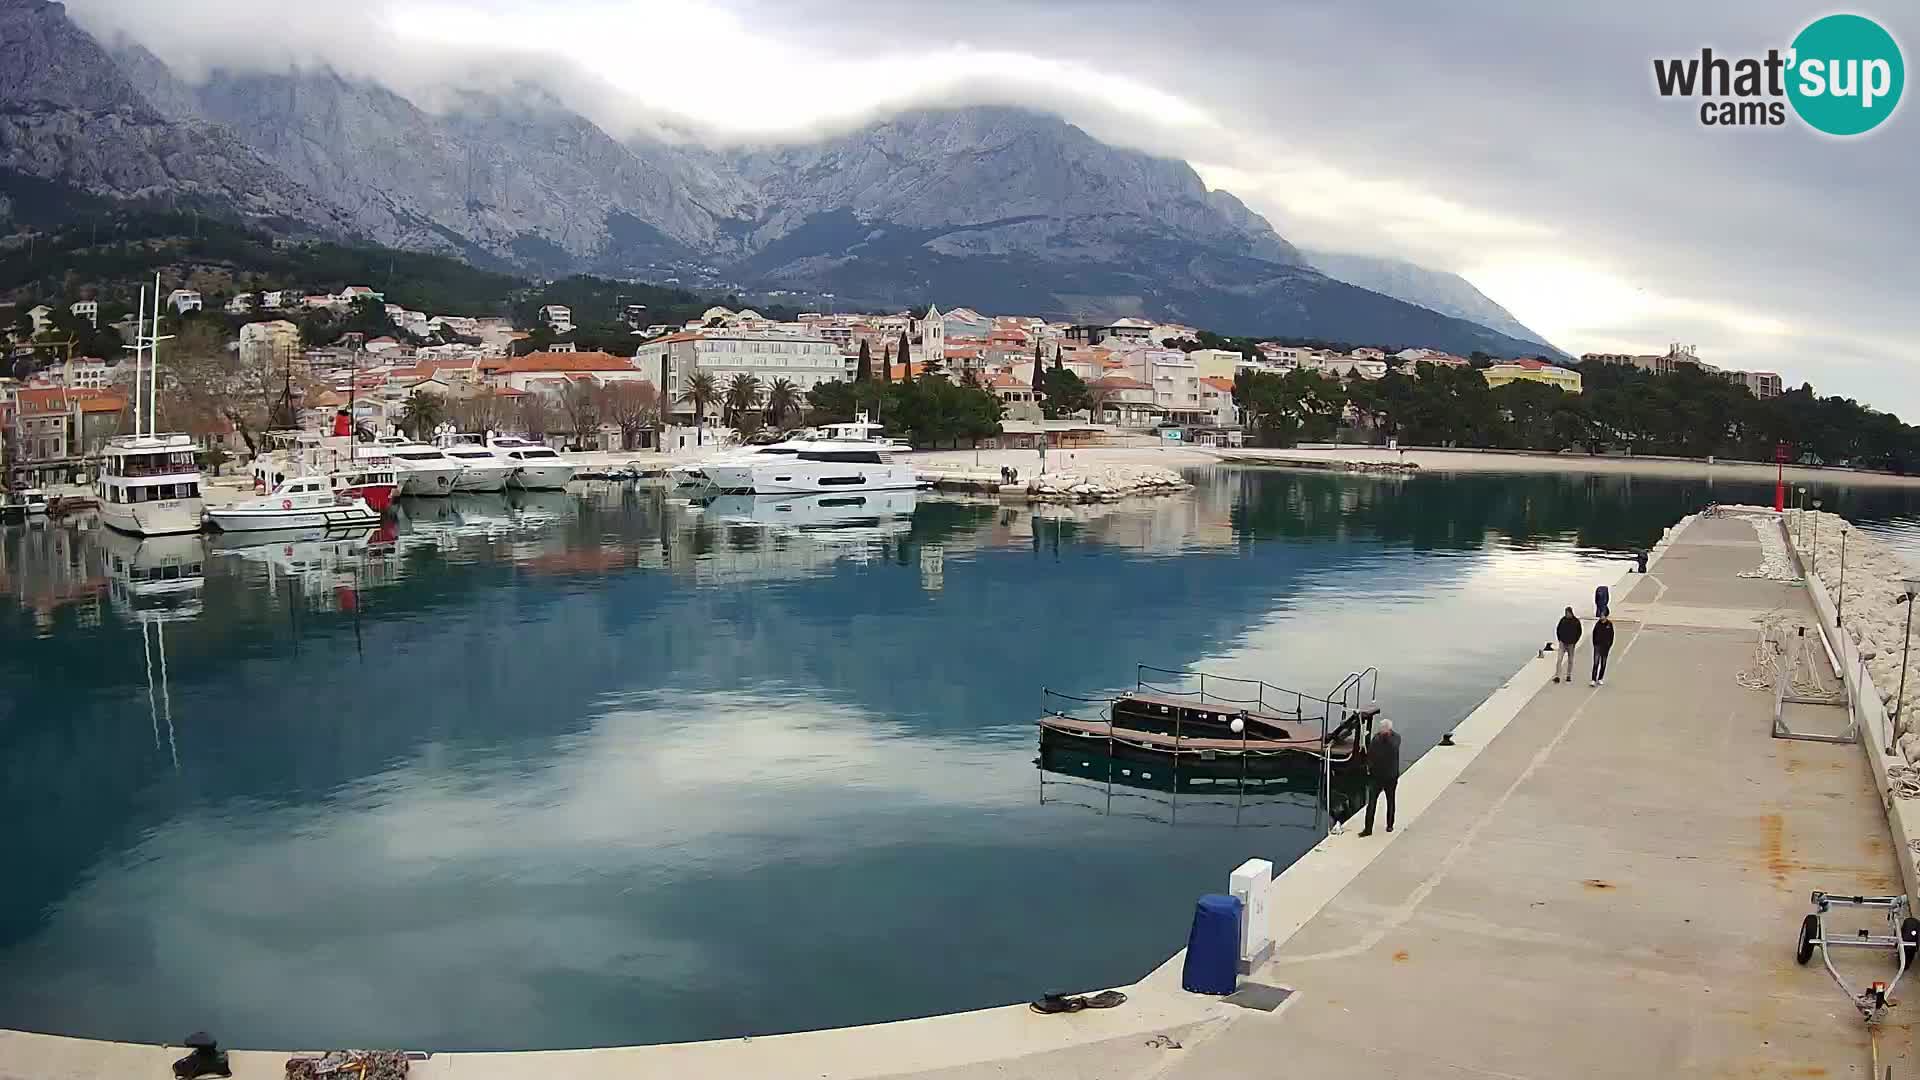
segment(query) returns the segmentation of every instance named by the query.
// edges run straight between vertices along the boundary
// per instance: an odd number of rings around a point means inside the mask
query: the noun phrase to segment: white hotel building
[[[640,345],[633,360],[644,379],[659,388],[675,422],[693,423],[693,405],[681,398],[693,375],[703,372],[711,376],[721,397],[734,376],[747,373],[757,378],[764,393],[777,379],[787,379],[802,395],[820,383],[844,379],[846,371],[841,345],[811,332],[757,330],[709,329],[680,332]],[[708,406],[710,417],[719,417],[722,403],[717,399]]]

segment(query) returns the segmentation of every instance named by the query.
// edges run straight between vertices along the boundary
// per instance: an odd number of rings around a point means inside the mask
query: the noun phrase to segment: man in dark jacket
[[[1394,730],[1391,719],[1381,718],[1367,746],[1366,767],[1369,793],[1363,829],[1359,835],[1364,838],[1372,834],[1375,812],[1379,796],[1384,792],[1387,808],[1386,831],[1393,832],[1395,823],[1397,780],[1400,769],[1399,758],[1401,738]]]
[[[1574,672],[1573,658],[1575,649],[1582,635],[1582,624],[1569,606],[1556,626],[1556,637],[1559,645],[1553,682],[1558,683],[1564,681],[1571,683]]]
[[[1594,655],[1591,680],[1590,685],[1597,687],[1603,685],[1606,672],[1608,655],[1614,640],[1615,629],[1610,617],[1603,615],[1596,622],[1592,636],[1592,646]]]

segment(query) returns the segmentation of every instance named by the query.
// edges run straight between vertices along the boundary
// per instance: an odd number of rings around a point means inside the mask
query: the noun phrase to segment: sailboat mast
[[[151,435],[157,435],[157,382],[158,360],[157,348],[160,337],[160,276],[156,271],[153,295],[154,305],[152,327],[152,340],[150,348],[150,373],[148,421]]]
[[[136,310],[137,320],[135,342],[131,347],[134,351],[133,401],[135,426],[133,434],[137,437],[141,433],[142,417],[142,405],[140,388],[142,384],[143,373],[141,361],[145,330],[145,323],[147,296],[144,284],[140,292],[139,306]]]

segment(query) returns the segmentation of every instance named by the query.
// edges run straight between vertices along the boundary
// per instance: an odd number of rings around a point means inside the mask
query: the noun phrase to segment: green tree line
[[[1807,385],[1767,400],[1754,397],[1744,386],[1689,365],[1659,376],[1625,364],[1582,365],[1583,393],[1573,395],[1541,383],[1517,381],[1492,389],[1479,369],[1420,364],[1417,373],[1399,369],[1378,380],[1354,380],[1346,384],[1314,372],[1271,373],[1242,370],[1235,380],[1235,400],[1256,443],[1273,446],[1325,440],[1358,427],[1361,437],[1396,437],[1402,444],[1732,458],[1768,461],[1783,443],[1793,460],[1814,464],[1846,465],[1905,473],[1920,471],[1920,429],[1845,397],[1819,396]]]

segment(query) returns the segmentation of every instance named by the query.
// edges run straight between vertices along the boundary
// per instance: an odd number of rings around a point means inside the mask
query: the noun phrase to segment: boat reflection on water
[[[1074,806],[1111,816],[1131,816],[1168,824],[1328,829],[1320,760],[1300,753],[1261,758],[1184,759],[1176,764],[1170,757],[1110,753],[1103,742],[1063,738],[1043,732],[1035,762],[1040,775],[1040,802],[1044,805]],[[1330,806],[1335,819],[1343,820],[1364,808],[1365,780],[1359,769],[1334,772]]]
[[[888,518],[912,515],[916,505],[916,492],[911,489],[854,493],[786,496],[720,495],[696,501],[693,505],[709,515],[728,523],[747,523],[803,529],[812,527],[839,528],[862,525],[878,525]]]
[[[200,613],[205,582],[206,539],[198,533],[188,533],[139,537],[108,528],[95,528],[89,534],[92,542],[104,551],[107,564],[110,602],[117,610],[143,620],[192,618]]]

